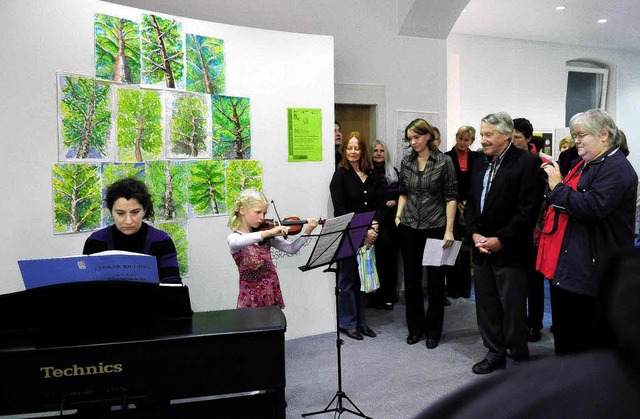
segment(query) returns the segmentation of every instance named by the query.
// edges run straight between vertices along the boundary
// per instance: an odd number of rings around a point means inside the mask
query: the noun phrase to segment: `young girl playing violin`
[[[286,253],[292,254],[297,252],[309,239],[309,235],[319,223],[317,219],[309,218],[303,234],[292,241],[285,240],[290,227],[280,225],[264,227],[265,216],[268,206],[268,202],[264,194],[256,189],[247,189],[242,191],[235,204],[228,225],[233,231],[227,238],[231,253],[239,269],[239,293],[237,303],[237,308],[259,307],[277,305],[283,308],[285,307],[275,266],[272,260],[270,250],[271,246]]]

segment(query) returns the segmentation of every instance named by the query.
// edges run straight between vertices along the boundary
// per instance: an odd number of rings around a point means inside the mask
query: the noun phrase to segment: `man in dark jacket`
[[[532,153],[519,149],[511,144],[511,138],[514,128],[512,118],[505,111],[487,115],[482,121],[480,130],[482,145],[486,158],[478,160],[473,168],[470,192],[465,211],[466,231],[474,248],[473,255],[477,318],[484,346],[488,349],[485,359],[473,366],[472,371],[477,374],[486,374],[505,367],[507,355],[516,361],[528,359],[526,299],[527,291],[527,251],[533,239],[533,230],[544,187],[539,158]]]

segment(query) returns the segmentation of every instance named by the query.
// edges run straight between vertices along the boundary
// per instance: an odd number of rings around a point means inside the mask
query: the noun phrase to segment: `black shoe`
[[[493,363],[487,359],[485,359],[480,362],[472,366],[472,371],[476,374],[488,374],[498,369],[504,368],[507,362],[504,360],[500,362]]]
[[[451,306],[451,301],[447,298],[445,298],[444,304],[445,308],[447,306]]]
[[[530,328],[528,330],[528,334],[527,338],[528,342],[537,342],[541,340],[541,331],[536,329]]]
[[[439,342],[437,339],[427,338],[426,343],[426,347],[429,349],[433,349],[437,347],[439,343]]]
[[[375,332],[372,331],[368,326],[364,325],[362,326],[358,326],[357,330],[363,335],[366,336],[373,338],[377,336]]]
[[[357,340],[363,340],[363,336],[362,335],[358,329],[339,329],[344,333],[350,338]]]
[[[407,344],[412,345],[413,345],[419,342],[420,340],[420,336],[416,335],[409,335],[406,340]]]
[[[388,303],[384,303],[384,309],[388,311],[392,311],[394,308],[394,304],[390,302],[386,302]]]

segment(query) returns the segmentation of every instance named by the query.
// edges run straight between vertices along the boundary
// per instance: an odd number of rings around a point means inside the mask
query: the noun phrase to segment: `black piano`
[[[285,418],[285,379],[284,336],[286,320],[280,308],[272,307],[192,313],[187,287],[110,281],[62,284],[28,290],[0,296],[0,416],[52,411],[86,417],[185,418]]]

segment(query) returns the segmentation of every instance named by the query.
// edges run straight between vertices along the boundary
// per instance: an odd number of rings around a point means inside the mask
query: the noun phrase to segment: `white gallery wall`
[[[449,57],[449,102],[459,104],[449,108],[449,138],[452,139],[458,126],[465,124],[479,127],[481,118],[491,112],[506,111],[514,118],[523,117],[529,119],[536,130],[553,132],[555,128],[563,127],[565,123],[565,105],[567,78],[566,62],[571,60],[594,61],[604,64],[610,68],[606,111],[612,115],[619,127],[625,131],[631,152],[629,158],[636,170],[640,172],[640,134],[636,128],[638,117],[640,113],[640,54],[620,50],[580,47],[559,44],[453,34],[448,37],[447,44],[447,53]],[[478,136],[473,148],[480,147]]]
[[[0,87],[0,228],[2,235],[0,246],[0,294],[24,290],[16,260],[79,254],[89,233],[53,235],[51,164],[58,161],[56,70],[94,76],[94,12],[126,17],[138,12],[123,6],[91,0],[3,0],[0,16],[0,34],[5,44],[0,51],[0,75],[4,81]],[[251,108],[252,159],[263,161],[263,184],[266,195],[275,201],[281,215],[308,217],[327,216],[329,197],[328,185],[334,168],[333,139],[333,39],[329,36],[286,33],[177,18],[183,21],[185,31],[222,39],[225,43],[226,77],[226,95],[250,97]],[[199,311],[235,308],[238,289],[238,273],[226,243],[228,216],[216,216],[188,220],[190,273],[184,282],[189,286],[194,310]],[[301,255],[276,259],[287,309],[288,338],[335,331],[334,276],[318,269],[303,273],[297,268],[306,262],[311,246],[305,246]],[[287,163],[287,108],[322,108],[323,162]]]

